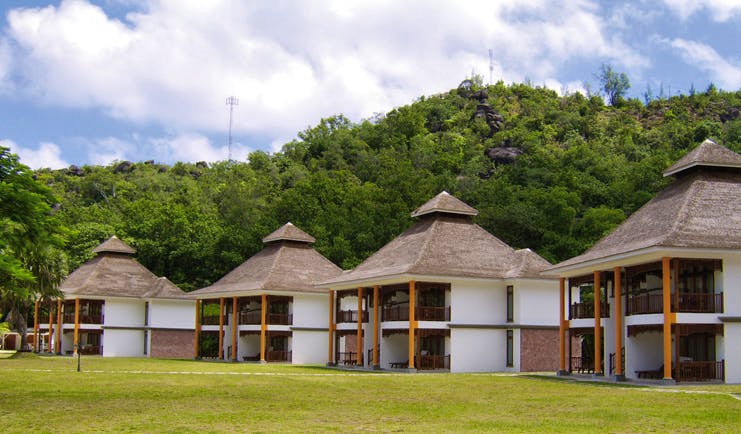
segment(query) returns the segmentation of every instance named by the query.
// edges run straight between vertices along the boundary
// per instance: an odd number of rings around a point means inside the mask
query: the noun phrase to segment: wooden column
[[[664,367],[663,380],[672,380],[671,338],[672,334],[673,315],[671,311],[671,281],[670,258],[665,256],[662,260],[662,268],[663,312],[664,319],[663,326],[663,349],[664,353],[663,358]]]
[[[594,339],[594,375],[603,375],[602,366],[602,353],[601,349],[602,345],[601,343],[602,339],[601,332],[601,289],[600,272],[595,270],[594,275],[594,316],[595,320]]]
[[[55,352],[58,354],[62,354],[61,343],[62,323],[63,319],[62,308],[63,304],[61,299],[57,299],[57,326],[55,344]]]
[[[379,348],[379,331],[380,327],[379,322],[379,286],[375,285],[373,288],[373,304],[374,308],[373,315],[373,361],[372,361],[374,369],[380,369]]]
[[[614,276],[615,310],[615,377],[619,379],[624,379],[622,360],[622,342],[623,332],[622,317],[623,313],[622,306],[622,267],[614,267],[613,272]]]
[[[194,358],[199,358],[200,354],[200,340],[201,324],[201,320],[202,300],[196,300],[196,310],[194,336]]]
[[[267,295],[262,293],[261,302],[261,322],[260,345],[260,361],[265,364],[266,361],[266,350],[267,328]]]
[[[223,340],[224,328],[223,330],[224,322],[224,298],[220,296],[219,303],[220,307],[219,314],[219,319],[218,342],[218,358],[219,360],[223,359]]]
[[[334,305],[335,291],[331,290],[329,292],[329,312],[328,335],[328,352],[327,365],[334,365],[334,328],[335,330],[334,315],[335,307]]]
[[[559,281],[559,350],[559,374],[564,375],[566,372],[566,332],[567,324],[565,316],[565,278],[560,278]]]
[[[73,346],[73,355],[77,355],[78,351],[79,339],[79,329],[80,323],[79,319],[80,313],[80,299],[76,297],[75,302],[75,312],[74,323]]]
[[[415,362],[415,331],[416,327],[415,308],[415,300],[416,296],[415,285],[415,281],[409,281],[409,331],[408,354],[408,368],[413,369],[416,367]]]
[[[39,353],[39,304],[40,302],[37,298],[34,305],[34,351]]]
[[[362,303],[363,297],[363,288],[359,287],[357,290],[357,346],[357,366],[364,366],[363,349],[363,327],[362,329],[363,319]]]
[[[232,361],[238,361],[237,347],[238,343],[237,336],[238,338],[238,325],[239,321],[238,306],[238,297],[232,297]]]
[[[53,303],[49,301],[49,323],[47,341],[47,348],[49,353],[51,353],[52,349],[52,341],[53,331],[52,327],[54,322],[53,319]]]

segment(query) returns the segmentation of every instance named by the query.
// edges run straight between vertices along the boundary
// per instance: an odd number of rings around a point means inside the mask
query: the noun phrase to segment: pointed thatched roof
[[[445,191],[443,191],[437,195],[414,211],[411,215],[413,217],[419,217],[427,214],[438,213],[443,213],[473,216],[478,215],[478,210],[472,207]]]
[[[711,167],[718,167],[741,168],[741,155],[738,154],[723,146],[717,144],[711,140],[707,139],[703,143],[687,154],[664,172],[664,176],[670,176],[694,167],[704,166]]]
[[[93,250],[97,255],[74,271],[68,276],[60,286],[61,290],[67,298],[75,298],[84,296],[107,297],[120,297],[150,299],[163,298],[172,299],[183,298],[186,294],[167,279],[163,277],[158,277],[138,262],[131,255],[136,251],[119,239],[114,236],[104,242]]]
[[[351,271],[326,282],[321,286],[327,286],[407,275],[485,278],[543,278],[540,272],[552,264],[529,250],[516,251],[469,219],[478,211],[444,192],[413,213],[419,215],[431,214],[427,218],[421,219],[409,229],[387,244]],[[443,206],[427,206],[436,203]],[[451,208],[462,212],[450,212]]]
[[[555,265],[552,270],[560,269],[655,247],[664,248],[741,249],[741,169],[727,169],[732,166],[726,163],[735,159],[725,157],[719,165],[712,165],[712,156],[723,155],[728,151],[738,157],[736,153],[724,148],[723,153],[717,150],[718,145],[711,142],[706,142],[693,152],[691,158],[683,158],[680,162],[685,161],[681,167],[678,163],[673,166],[672,173],[676,174],[689,167],[700,165],[707,166],[708,170],[681,173],[675,181],[637,211],[611,233],[599,241],[585,253]],[[722,170],[712,170],[711,167],[720,167]]]
[[[93,249],[93,252],[97,254],[102,253],[115,253],[130,254],[132,255],[136,253],[136,250],[124,242],[119,239],[114,235]]]
[[[204,298],[215,296],[234,295],[254,291],[260,291],[325,292],[314,287],[317,283],[339,275],[342,270],[311,247],[310,243],[314,242],[314,238],[289,223],[288,223],[263,239],[267,246],[212,285],[190,293],[191,297]]]

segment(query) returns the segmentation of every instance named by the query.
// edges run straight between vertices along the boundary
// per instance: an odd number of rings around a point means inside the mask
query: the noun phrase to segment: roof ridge
[[[278,250],[274,256],[264,280],[263,285],[268,282],[270,282],[273,276],[276,271],[277,266],[280,262],[280,259],[284,252],[285,247],[287,246],[278,244],[275,246]]]
[[[439,219],[435,218],[430,224],[430,229],[424,232],[425,236],[423,243],[420,249],[416,253],[414,261],[410,264],[409,271],[412,271],[419,263],[423,256],[424,252],[426,252],[429,245],[434,237],[433,234],[437,229],[439,223]]]

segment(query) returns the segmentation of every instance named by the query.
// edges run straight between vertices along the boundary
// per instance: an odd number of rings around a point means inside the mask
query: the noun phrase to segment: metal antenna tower
[[[229,123],[228,146],[228,160],[231,161],[232,159],[232,124],[233,110],[234,106],[239,105],[239,100],[235,96],[231,96],[226,99],[226,104],[229,105]]]
[[[489,65],[490,77],[489,84],[491,85],[493,82],[493,72],[494,68],[493,59],[493,50],[489,48],[488,52],[489,56]]]

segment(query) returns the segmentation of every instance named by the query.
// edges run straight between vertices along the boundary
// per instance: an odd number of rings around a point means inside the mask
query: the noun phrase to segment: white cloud
[[[260,2],[153,0],[142,4],[123,21],[107,16],[102,9],[83,0],[68,0],[53,8],[12,10],[8,15],[7,37],[14,41],[14,68],[31,97],[43,104],[104,109],[114,117],[143,124],[156,123],[175,133],[178,145],[170,149],[171,155],[203,155],[210,159],[225,153],[211,144],[209,154],[194,150],[205,149],[203,140],[189,131],[224,132],[227,122],[226,96],[235,95],[241,100],[234,112],[234,133],[286,138],[327,116],[341,112],[355,121],[412,101],[415,97],[454,87],[473,70],[488,71],[488,48],[493,48],[496,65],[494,80],[520,81],[527,77],[537,84],[551,78],[565,61],[604,58],[629,68],[644,68],[649,61],[607,30],[598,7],[590,1],[564,1],[557,4],[543,0],[523,0],[505,4],[491,1],[469,2],[386,1]],[[98,157],[119,156],[114,151]]]
[[[720,22],[724,22],[730,19],[741,16],[741,0],[663,0],[666,6],[679,15],[682,20],[686,20],[687,18],[700,11],[707,9],[710,13],[715,21]]]
[[[722,88],[731,89],[738,89],[741,85],[741,63],[729,61],[720,56],[712,47],[699,42],[686,40],[678,38],[671,41],[670,45],[677,50],[685,61],[697,68],[708,72],[714,82]]]
[[[11,152],[17,154],[21,163],[33,169],[45,168],[58,169],[71,165],[61,158],[61,150],[56,144],[47,142],[40,143],[37,149],[27,148],[19,146],[11,140],[4,139],[0,141],[0,146],[10,148]]]

